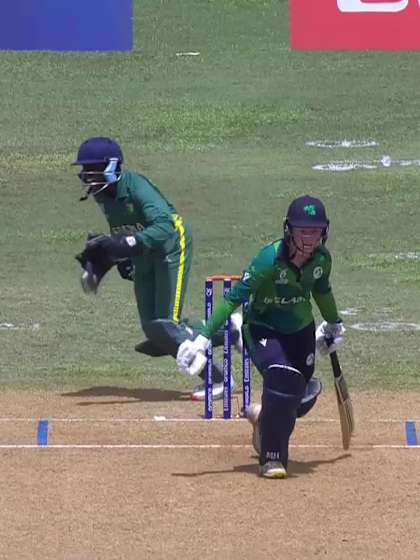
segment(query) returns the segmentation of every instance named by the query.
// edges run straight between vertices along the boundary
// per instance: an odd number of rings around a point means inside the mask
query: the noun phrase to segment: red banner
[[[420,0],[290,0],[291,38],[291,45],[292,49],[309,51],[314,50],[341,50],[362,51],[369,50],[392,51],[415,51],[420,50]]]

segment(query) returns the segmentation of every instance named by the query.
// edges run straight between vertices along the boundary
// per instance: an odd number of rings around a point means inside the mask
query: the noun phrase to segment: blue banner
[[[1,0],[2,12],[0,27],[0,50],[57,51],[130,51],[133,47],[133,0]]]

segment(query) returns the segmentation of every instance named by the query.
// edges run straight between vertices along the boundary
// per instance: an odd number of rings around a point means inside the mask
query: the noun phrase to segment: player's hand
[[[117,263],[117,268],[121,278],[131,281],[134,281],[135,269],[134,265],[131,259],[127,259]]]
[[[202,370],[207,362],[206,353],[210,343],[210,340],[202,335],[198,335],[193,341],[189,340],[184,341],[178,348],[177,357],[177,364],[180,371],[185,374],[191,376],[198,375]]]
[[[331,323],[324,321],[316,328],[316,350],[321,355],[325,355],[337,350],[337,348],[343,343],[343,336],[345,329],[342,323],[343,322]]]
[[[83,290],[86,294],[96,294],[98,289],[101,278],[99,276],[95,271],[93,266],[91,262],[88,260],[83,268],[83,271],[80,278],[81,286]]]
[[[83,291],[88,294],[96,294],[102,279],[105,275],[113,266],[113,262],[102,253],[89,254],[86,248],[83,251],[75,256],[76,259],[80,264],[83,270],[80,280]],[[87,242],[104,235],[102,234],[89,233]]]
[[[107,235],[100,235],[88,240],[86,246],[86,251],[88,255],[105,254],[115,262],[138,256],[142,253],[142,245],[136,238],[134,235],[117,235],[113,236]]]

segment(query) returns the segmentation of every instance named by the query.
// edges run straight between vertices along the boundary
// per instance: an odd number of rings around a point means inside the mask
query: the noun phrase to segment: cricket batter
[[[95,293],[104,275],[116,264],[121,276],[134,282],[134,290],[141,326],[147,338],[135,347],[137,351],[152,356],[171,355],[176,358],[179,345],[185,340],[195,338],[199,331],[180,320],[191,267],[193,242],[191,230],[170,202],[148,178],[140,174],[123,169],[123,153],[117,142],[107,137],[93,137],[82,143],[73,165],[81,166],[79,177],[86,190],[83,200],[91,195],[103,213],[109,225],[110,235],[90,234],[84,251],[76,256],[83,268],[81,281],[84,291]],[[216,363],[213,373],[215,379],[213,398],[221,398],[223,393],[223,371]],[[194,400],[204,400],[204,387],[202,383],[191,393]],[[241,319],[237,313],[234,323],[237,327],[234,340],[239,341]],[[223,333],[215,333],[214,345],[223,344]]]
[[[296,199],[290,204],[284,224],[284,237],[266,246],[258,253],[228,296],[218,305],[199,336],[182,344],[178,350],[177,362],[180,369],[190,375],[196,374],[205,365],[205,353],[212,336],[232,312],[245,301],[251,299],[243,327],[244,339],[253,362],[263,378],[262,405],[256,403],[250,406],[248,417],[254,428],[253,439],[254,446],[259,454],[260,475],[269,478],[285,478],[287,474],[289,440],[293,431],[297,417],[307,414],[314,405],[321,391],[319,379],[313,378],[316,346],[321,353],[335,350],[341,342],[344,331],[330,284],[331,257],[326,247],[329,225],[324,204],[318,199],[307,195]],[[311,303],[311,295],[316,303],[324,320],[316,331]]]

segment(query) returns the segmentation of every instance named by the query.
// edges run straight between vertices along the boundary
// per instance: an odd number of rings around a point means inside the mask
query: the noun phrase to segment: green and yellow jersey
[[[162,254],[166,254],[172,251],[177,240],[176,229],[179,218],[174,207],[151,181],[142,175],[129,171],[124,171],[117,185],[117,193],[115,199],[100,194],[96,196],[96,201],[105,215],[110,227],[111,234],[134,235],[140,243],[150,250],[155,250]]]
[[[111,234],[134,235],[139,243],[145,248],[141,255],[132,259],[135,266],[134,289],[142,325],[159,318],[167,318],[176,322],[180,320],[188,282],[192,259],[192,236],[191,229],[177,213],[175,208],[155,185],[145,176],[126,170],[122,174],[117,186],[116,197],[111,199],[105,192],[94,197],[103,212],[109,225]]]

